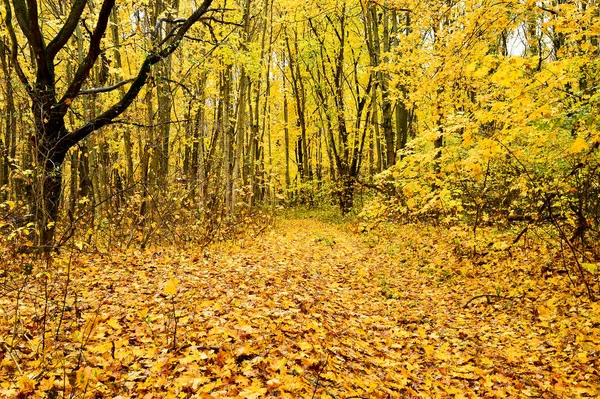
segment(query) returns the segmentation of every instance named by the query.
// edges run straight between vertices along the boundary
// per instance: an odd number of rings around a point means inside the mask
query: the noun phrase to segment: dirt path
[[[563,304],[536,306],[529,300],[475,300],[466,310],[463,305],[476,293],[485,293],[500,282],[485,268],[461,263],[451,252],[441,233],[413,229],[385,245],[372,245],[368,237],[312,220],[290,220],[245,245],[223,244],[205,252],[152,251],[78,259],[73,266],[77,271],[73,279],[76,302],[68,307],[60,341],[46,348],[55,354],[51,360],[41,361],[32,354],[25,356],[20,368],[44,368],[46,377],[34,381],[32,391],[41,392],[44,386],[62,386],[64,375],[72,380],[67,392],[93,397],[179,398],[230,397],[237,398],[280,397],[298,398],[521,397],[594,397],[598,393],[598,343],[587,338],[597,330],[593,320],[577,325],[586,309],[568,309]],[[523,274],[515,268],[511,278],[524,285]],[[544,287],[526,293],[534,298]]]

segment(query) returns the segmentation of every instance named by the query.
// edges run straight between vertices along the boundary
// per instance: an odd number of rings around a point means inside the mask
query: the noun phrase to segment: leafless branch
[[[21,82],[25,87],[28,93],[31,94],[33,90],[31,85],[21,67],[17,57],[18,51],[18,43],[16,35],[14,28],[12,24],[12,12],[9,0],[4,0],[5,8],[5,21],[6,25],[11,41],[11,45],[10,52],[13,63],[18,77]]]
[[[50,60],[53,60],[56,55],[66,44],[72,35],[80,19],[86,4],[87,4],[87,0],[76,0],[72,6],[70,13],[65,23],[52,41],[48,44],[47,49],[48,56]]]
[[[559,12],[555,10],[544,7],[545,6],[538,5],[537,7],[542,10],[557,16],[559,15]]]
[[[79,95],[86,95],[103,93],[108,92],[115,90],[120,87],[129,83],[133,82],[134,80],[135,79],[131,78],[119,82],[115,84],[110,86],[97,88],[92,88],[79,91]]]
[[[165,18],[159,18],[156,22],[154,29],[152,33],[152,37],[155,38],[157,37],[159,28],[162,23],[171,24],[180,24],[185,22],[187,20],[184,18],[177,18],[173,19]]]
[[[190,120],[174,120],[160,123],[151,125],[143,124],[135,122],[128,121],[126,120],[120,119],[118,120],[114,120],[109,123],[110,125],[114,124],[118,124],[127,125],[143,128],[147,128],[150,129],[166,125],[174,124],[179,123],[186,123],[193,122]]]
[[[244,26],[243,24],[231,21],[226,21],[215,17],[209,16],[199,19],[202,21],[210,21],[218,23],[224,25],[233,25],[241,28]]]

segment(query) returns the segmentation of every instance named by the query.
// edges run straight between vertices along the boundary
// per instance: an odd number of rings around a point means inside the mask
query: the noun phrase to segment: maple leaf
[[[163,291],[165,294],[172,295],[176,295],[177,293],[178,286],[179,282],[179,280],[175,278],[168,279],[165,283]]]

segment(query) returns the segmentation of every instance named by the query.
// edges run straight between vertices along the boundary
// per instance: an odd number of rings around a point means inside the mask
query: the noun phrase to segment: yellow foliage
[[[584,151],[588,149],[589,147],[588,143],[582,138],[578,137],[567,151],[567,153],[572,154],[579,153]]]

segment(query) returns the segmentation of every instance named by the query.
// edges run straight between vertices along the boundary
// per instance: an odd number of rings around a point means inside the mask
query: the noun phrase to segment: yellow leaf
[[[275,371],[279,370],[284,368],[287,362],[287,360],[286,358],[282,358],[276,361],[271,364],[271,368]]]
[[[249,399],[256,399],[262,396],[267,392],[267,388],[262,388],[261,386],[257,384],[253,384],[252,386],[248,387],[239,393],[239,396]]]
[[[591,273],[594,274],[598,273],[599,269],[598,264],[594,263],[582,263],[582,267],[584,268]]]
[[[112,318],[107,321],[107,324],[114,329],[117,330],[121,329],[121,327],[117,319],[113,318]]]
[[[556,315],[557,309],[553,304],[547,303],[547,306],[542,305],[538,307],[538,312],[540,320],[545,321],[552,320],[554,319]]]
[[[16,203],[13,201],[8,200],[7,202],[6,200],[4,204],[9,207],[10,212],[11,211],[16,207]]]
[[[578,137],[567,151],[567,153],[568,153],[572,154],[581,152],[585,150],[589,147],[586,141],[580,137]]]
[[[177,294],[177,288],[179,280],[175,278],[173,278],[166,281],[164,288],[164,292],[167,294],[173,295]]]
[[[302,351],[306,352],[312,350],[313,346],[313,345],[307,342],[301,342],[299,345]]]
[[[20,393],[23,394],[28,394],[33,393],[35,385],[36,385],[36,381],[32,379],[27,375],[25,375],[21,377],[17,383],[17,387],[20,389]]]
[[[267,381],[267,385],[269,389],[274,389],[280,386],[281,385],[281,381],[279,379],[275,378]]]
[[[41,380],[39,386],[38,384],[38,389],[44,391],[49,391],[54,385],[54,379],[52,378],[46,378],[42,380]]]
[[[435,348],[434,345],[432,345],[424,344],[423,347],[425,351],[426,355],[428,355],[428,356],[433,354]]]

